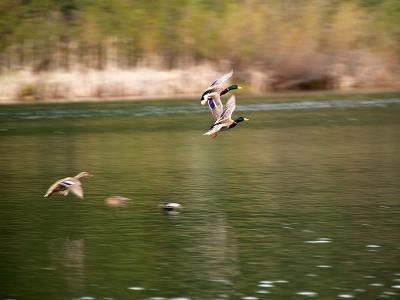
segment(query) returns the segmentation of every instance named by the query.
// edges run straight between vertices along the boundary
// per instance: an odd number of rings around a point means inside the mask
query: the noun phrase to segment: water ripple
[[[133,286],[135,287],[128,287],[128,290],[139,291],[145,290],[145,288],[141,287],[137,287]]]
[[[376,245],[368,245],[365,247],[370,248],[379,248],[382,246]]]
[[[332,266],[330,265],[319,265],[316,267],[321,268],[332,268]]]
[[[301,291],[296,293],[298,295],[300,295],[310,297],[314,297],[318,295],[318,293],[311,291]]]
[[[256,293],[263,294],[268,294],[271,292],[267,290],[257,290]]]
[[[338,297],[341,298],[354,298],[354,296],[350,294],[339,294]]]
[[[330,243],[333,241],[329,238],[321,238],[317,240],[304,241],[306,242],[304,243],[315,244],[321,244],[326,243]]]
[[[172,106],[166,105],[162,106],[156,105],[147,105],[145,106],[139,106],[119,108],[107,108],[103,109],[95,108],[76,109],[72,108],[66,109],[54,109],[23,111],[6,111],[0,112],[0,119],[25,119],[29,120],[44,119],[77,118],[123,116],[139,117],[143,116],[154,115],[185,114],[202,113],[207,111],[206,107],[187,105],[176,105]],[[238,105],[236,111],[265,111],[288,110],[300,110],[319,109],[342,108],[367,107],[384,107],[388,105],[400,105],[400,99],[383,99],[379,100],[342,100],[306,101],[282,103],[261,103]]]

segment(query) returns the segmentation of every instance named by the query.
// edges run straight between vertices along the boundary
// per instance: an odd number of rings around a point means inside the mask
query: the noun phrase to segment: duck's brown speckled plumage
[[[82,172],[73,177],[67,177],[59,180],[52,184],[49,188],[44,196],[44,197],[48,197],[57,192],[65,196],[70,192],[71,192],[79,198],[82,199],[84,198],[82,187],[82,185],[80,181],[80,178],[89,176],[93,176],[87,172]]]

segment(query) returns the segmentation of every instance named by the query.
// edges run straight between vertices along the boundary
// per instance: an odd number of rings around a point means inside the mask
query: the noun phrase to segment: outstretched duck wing
[[[210,87],[214,87],[215,86],[220,85],[227,80],[233,75],[233,70],[229,71],[231,72],[226,73],[223,75],[218,79],[213,82],[210,86]]]
[[[222,104],[220,100],[220,93],[225,89],[222,85],[222,83],[229,79],[232,75],[233,74],[233,70],[231,70],[231,71],[225,74],[221,77],[212,83],[205,91],[202,95],[200,99],[202,105],[205,105],[208,99],[212,98],[220,104],[221,110],[222,108]]]
[[[219,132],[220,130],[227,126],[225,125],[227,124],[221,123],[215,123],[207,132],[202,135],[212,135]]]
[[[218,79],[213,82],[205,91],[202,96],[201,99],[205,99],[204,98],[205,95],[210,96],[214,93],[218,94],[218,96],[223,89],[224,91],[224,86],[223,88],[222,83],[229,79],[232,75],[233,74],[233,70],[231,70],[231,71],[223,75]]]
[[[213,117],[215,121],[219,119],[223,110],[223,107],[220,98],[221,97],[217,94],[218,95],[214,95],[208,99],[208,105],[211,111]]]
[[[235,110],[236,106],[236,100],[235,95],[231,95],[231,96],[227,101],[223,110],[217,122],[221,122],[222,120],[229,119],[230,121],[233,111]]]
[[[84,197],[83,194],[83,190],[80,182],[79,181],[69,187],[69,190],[76,196],[81,199],[85,198]]]
[[[66,177],[55,182],[49,187],[44,197],[47,197],[56,192],[61,192],[67,190],[72,183],[73,185],[73,181],[74,179],[70,177]]]

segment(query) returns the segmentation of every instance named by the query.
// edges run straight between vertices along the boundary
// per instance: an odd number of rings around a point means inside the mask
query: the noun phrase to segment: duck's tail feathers
[[[52,195],[53,191],[47,191],[45,195],[44,196],[44,197],[48,197]]]

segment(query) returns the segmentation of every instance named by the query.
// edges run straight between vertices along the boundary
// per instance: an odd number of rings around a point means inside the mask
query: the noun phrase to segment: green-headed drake
[[[227,130],[232,128],[239,124],[239,123],[244,121],[248,121],[250,119],[243,117],[239,117],[233,121],[232,114],[236,107],[236,102],[235,95],[232,95],[228,100],[225,105],[225,107],[221,110],[218,106],[210,107],[213,116],[215,120],[215,122],[210,128],[204,135],[210,135],[214,138],[217,138],[218,132]]]
[[[231,85],[225,88],[221,85],[230,78],[233,74],[233,70],[231,70],[231,71],[225,74],[211,84],[202,95],[200,100],[202,105],[208,104],[211,108],[215,106],[217,106],[222,110],[223,106],[220,97],[225,94],[232,90],[238,89],[242,88],[238,85]]]

